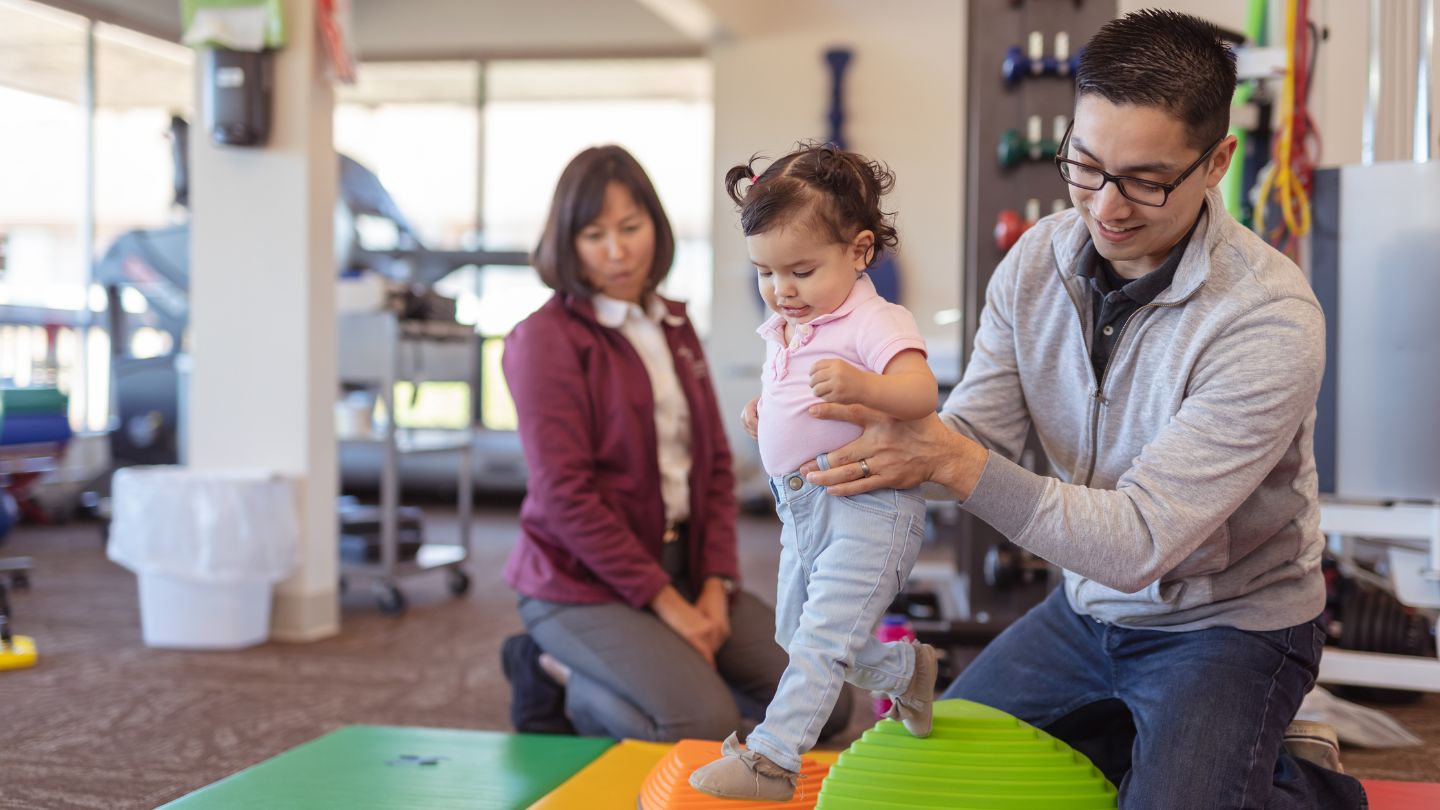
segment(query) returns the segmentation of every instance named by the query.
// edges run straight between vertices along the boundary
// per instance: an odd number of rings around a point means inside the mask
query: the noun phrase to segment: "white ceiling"
[[[697,44],[635,0],[355,0],[355,38],[363,59],[471,56],[635,55],[699,50]]]
[[[488,58],[554,59],[568,57],[609,58],[700,55],[704,46],[693,29],[687,35],[667,19],[684,22],[709,13],[704,3],[717,0],[353,0],[356,47],[362,61],[455,61]],[[44,6],[22,0],[0,0],[0,83],[32,93],[77,103],[83,96],[85,16],[110,24],[102,27],[97,58],[103,66],[97,100],[102,107],[154,106],[180,108],[191,96],[192,59],[186,50],[172,43],[180,37],[179,0],[40,0]],[[404,76],[409,95],[451,99],[474,94],[463,64],[459,72],[438,70],[425,88],[419,76]],[[150,37],[133,37],[116,25],[142,32]],[[676,78],[683,84],[694,84],[688,74]],[[104,77],[125,77],[106,84]]]
[[[0,84],[42,96],[78,103],[84,96],[86,20],[73,14],[0,0]],[[102,107],[153,107],[183,109],[192,93],[193,55],[184,47],[107,24],[97,29],[96,56],[97,66],[96,103]]]
[[[402,97],[460,99],[475,95],[474,68],[461,62],[484,58],[505,59],[624,58],[628,56],[697,56],[716,33],[714,9],[724,8],[734,22],[747,24],[776,17],[769,3],[729,0],[353,0],[355,41],[362,62],[441,61],[421,75],[392,74],[379,75],[364,88],[345,88],[349,95],[389,97],[398,82],[406,88]],[[96,100],[101,107],[185,108],[192,92],[193,61],[188,50],[174,44],[180,35],[180,0],[38,0],[0,0],[0,83],[35,94],[75,102],[84,97],[85,17],[101,20],[97,58],[102,66]],[[665,94],[692,95],[697,76],[678,68],[672,88],[660,88]],[[537,65],[533,81],[557,81],[573,88],[576,76],[550,76]],[[615,66],[619,73],[604,81],[625,86],[624,66]],[[129,28],[149,36],[132,36]]]
[[[441,58],[490,56],[623,55],[667,54],[698,49],[695,41],[650,9],[655,5],[703,6],[693,0],[354,0],[355,39],[363,58]],[[147,33],[178,40],[180,0],[39,0],[54,6],[115,22],[126,23]]]

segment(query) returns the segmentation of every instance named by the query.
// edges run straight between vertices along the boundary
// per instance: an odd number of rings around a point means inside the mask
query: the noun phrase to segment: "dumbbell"
[[[1055,34],[1054,47],[1054,53],[1050,60],[1052,67],[1049,75],[1070,76],[1078,71],[1079,54],[1071,55],[1068,33],[1062,31]]]
[[[1002,76],[1005,84],[1014,84],[1028,74],[1039,75],[1043,70],[1044,47],[1043,36],[1040,32],[1036,31],[1030,34],[1028,42],[1029,50],[1028,54],[1017,45],[1007,48],[1002,64]]]
[[[1040,200],[1031,197],[1026,203],[1024,216],[1014,209],[1005,209],[999,213],[994,231],[995,244],[1001,253],[1007,253],[1025,232],[1040,219]]]
[[[1054,127],[1059,137],[1046,138],[1042,137],[1042,120],[1040,116],[1034,115],[1027,120],[1027,137],[1022,137],[1016,129],[1007,129],[1002,134],[998,149],[998,156],[1001,168],[1010,169],[1027,160],[1038,162],[1048,160],[1057,152],[1068,120],[1065,116],[1056,116]]]
[[[1007,542],[991,546],[986,552],[983,563],[983,579],[988,586],[998,589],[1007,589],[1018,585],[1023,586],[1032,584],[1048,576],[1049,564],[1044,560]]]
[[[1047,56],[1044,52],[1044,36],[1040,31],[1033,31],[1028,37],[1027,48],[1023,50],[1020,46],[1008,47],[1002,62],[1002,78],[1007,85],[1012,85],[1027,76],[1069,76],[1074,74],[1078,68],[1079,55],[1070,55],[1068,33],[1057,32],[1055,42],[1055,54]]]

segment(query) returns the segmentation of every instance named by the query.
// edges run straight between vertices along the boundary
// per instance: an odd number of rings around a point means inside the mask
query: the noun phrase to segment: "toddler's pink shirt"
[[[784,317],[776,313],[756,330],[766,342],[767,357],[762,374],[762,392],[759,407],[758,441],[763,465],[769,475],[781,475],[792,472],[821,453],[837,449],[860,436],[861,428],[848,422],[816,419],[808,415],[807,408],[823,401],[813,393],[809,381],[812,365],[823,359],[838,358],[864,370],[882,374],[886,366],[901,350],[913,349],[925,353],[925,345],[911,312],[880,297],[867,274],[858,279],[848,297],[835,312],[824,314],[793,329],[789,347],[784,345]]]

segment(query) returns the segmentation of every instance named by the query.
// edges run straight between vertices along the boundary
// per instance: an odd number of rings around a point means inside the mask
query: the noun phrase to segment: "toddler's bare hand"
[[[742,423],[749,436],[753,439],[758,439],[758,406],[759,398],[755,397],[745,407],[742,413]]]
[[[835,359],[826,359],[816,363],[811,367],[810,384],[815,395],[824,401],[842,404],[862,404],[867,383],[867,373],[841,360]]]

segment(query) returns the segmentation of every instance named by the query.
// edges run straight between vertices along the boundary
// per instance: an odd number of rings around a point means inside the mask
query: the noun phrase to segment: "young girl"
[[[737,205],[762,297],[774,314],[757,330],[768,344],[760,397],[745,410],[746,427],[757,439],[783,524],[776,615],[776,639],[789,653],[789,664],[763,721],[740,747],[734,733],[723,744],[723,757],[695,771],[689,782],[698,790],[719,797],[784,801],[792,796],[803,753],[811,749],[845,682],[892,696],[892,712],[914,736],[929,736],[936,669],[934,650],[929,645],[876,641],[873,630],[910,573],[924,534],[925,506],[920,490],[881,490],[850,497],[831,497],[797,472],[810,459],[827,469],[825,451],[850,443],[861,431],[856,425],[810,417],[807,408],[821,401],[863,405],[902,419],[917,419],[936,410],[937,389],[914,318],[904,308],[881,299],[865,272],[881,249],[897,244],[897,234],[879,203],[895,179],[884,166],[830,146],[801,147],[756,175],[748,163],[726,173],[727,192]]]

